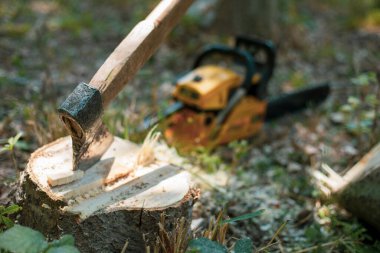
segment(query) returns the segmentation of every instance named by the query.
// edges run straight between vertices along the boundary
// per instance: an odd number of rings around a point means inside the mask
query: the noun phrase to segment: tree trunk
[[[279,37],[278,34],[282,20],[283,10],[285,6],[286,2],[278,0],[239,0],[235,1],[225,0],[219,0],[219,1],[216,7],[216,15],[214,24],[219,33],[230,36],[239,34],[248,35],[252,35],[268,39],[275,40]]]
[[[116,138],[119,143],[119,150],[115,153],[124,155],[115,160],[109,159],[104,159],[94,166],[84,172],[84,176],[67,184],[56,186],[50,186],[48,182],[49,174],[70,170],[72,162],[72,156],[70,151],[71,140],[68,136],[42,147],[32,154],[25,173],[21,179],[23,202],[23,209],[20,222],[42,232],[51,239],[56,238],[66,233],[73,234],[77,246],[81,252],[120,252],[127,240],[128,242],[127,252],[145,252],[146,245],[155,245],[159,229],[158,224],[162,213],[166,216],[165,223],[167,231],[174,229],[176,222],[183,216],[190,224],[192,206],[198,194],[190,185],[190,177],[187,172],[163,159],[157,159],[153,164],[137,169],[134,174],[107,181],[110,175],[116,175],[112,171],[117,164],[122,162],[127,163],[135,158],[138,148],[135,144]]]

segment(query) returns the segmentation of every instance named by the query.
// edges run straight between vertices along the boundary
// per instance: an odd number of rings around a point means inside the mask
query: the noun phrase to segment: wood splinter
[[[74,171],[61,171],[47,175],[47,181],[49,185],[53,187],[70,183],[83,177],[84,173],[82,170],[78,170]]]

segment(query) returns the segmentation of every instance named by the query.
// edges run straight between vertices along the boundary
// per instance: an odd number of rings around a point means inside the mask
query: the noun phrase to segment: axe
[[[113,135],[108,132],[101,119],[102,114],[107,106],[152,55],[168,34],[178,22],[180,18],[191,4],[194,0],[162,0],[151,13],[147,16],[145,20],[139,22],[110,55],[96,73],[88,84],[83,82],[79,84],[61,105],[58,110],[59,115],[70,134],[72,139],[73,161],[73,170],[86,170],[96,163],[107,150],[114,140]]]

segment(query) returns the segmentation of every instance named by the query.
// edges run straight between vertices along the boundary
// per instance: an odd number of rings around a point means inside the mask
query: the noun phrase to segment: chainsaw
[[[162,127],[164,136],[167,142],[183,150],[188,150],[194,147],[203,146],[210,148],[236,140],[253,136],[261,130],[265,122],[321,102],[328,96],[330,89],[329,84],[325,83],[298,90],[275,97],[267,97],[268,84],[274,70],[276,54],[276,49],[272,42],[248,37],[237,36],[233,47],[222,45],[212,45],[207,47],[198,55],[191,70],[177,80],[173,94],[174,103],[161,113],[161,117],[152,115],[145,118],[139,129],[146,130],[159,123]]]

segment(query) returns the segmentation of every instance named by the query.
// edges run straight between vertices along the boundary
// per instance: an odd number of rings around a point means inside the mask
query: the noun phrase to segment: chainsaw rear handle
[[[222,45],[212,45],[205,48],[201,54],[197,57],[193,65],[193,69],[194,69],[202,65],[202,62],[207,58],[213,55],[221,55],[231,57],[234,61],[242,62],[245,69],[245,76],[243,81],[240,87],[248,91],[250,89],[252,82],[251,82],[253,74],[255,73],[255,63],[252,55],[247,52],[238,49],[232,48]]]
[[[254,59],[257,70],[261,74],[261,79],[256,91],[252,92],[260,98],[263,98],[267,96],[267,89],[268,83],[273,73],[275,65],[276,55],[276,49],[274,45],[271,41],[258,39],[240,35],[235,38],[235,48],[246,51],[250,53]],[[261,60],[257,57],[261,51],[265,55],[265,59]]]

